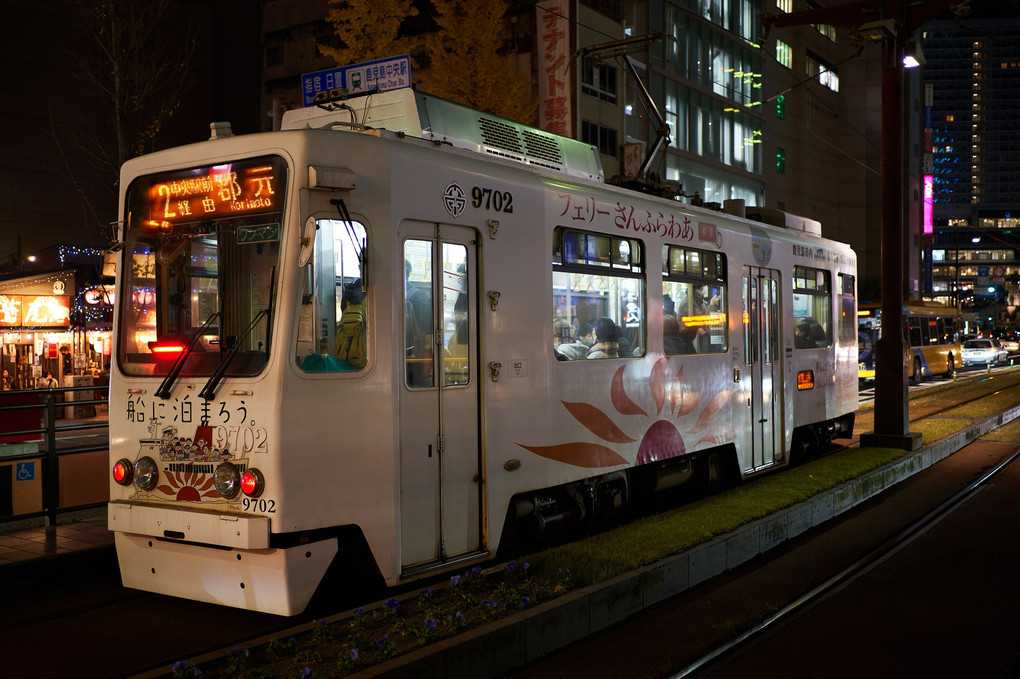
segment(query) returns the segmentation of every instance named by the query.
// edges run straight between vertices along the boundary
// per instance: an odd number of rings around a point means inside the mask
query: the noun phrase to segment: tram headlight
[[[241,476],[237,468],[233,463],[225,462],[217,467],[213,475],[214,486],[218,494],[225,499],[231,499],[237,496],[241,488]]]
[[[240,486],[244,494],[250,497],[257,497],[262,494],[264,487],[264,478],[260,470],[256,468],[245,469],[241,476]]]
[[[133,477],[134,467],[130,460],[125,458],[120,460],[113,466],[112,473],[114,479],[119,485],[126,486],[131,484]]]
[[[150,491],[155,487],[158,481],[159,476],[158,465],[152,458],[147,456],[141,458],[134,463],[134,482],[141,490]]]

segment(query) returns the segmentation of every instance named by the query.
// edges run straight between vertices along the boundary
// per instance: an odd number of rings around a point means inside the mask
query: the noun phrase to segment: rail
[[[7,522],[47,517],[49,525],[55,525],[59,514],[101,507],[108,502],[107,455],[96,454],[109,450],[108,415],[96,412],[107,406],[108,386],[76,386],[50,389],[0,391],[0,531]],[[61,473],[62,460],[66,469]]]

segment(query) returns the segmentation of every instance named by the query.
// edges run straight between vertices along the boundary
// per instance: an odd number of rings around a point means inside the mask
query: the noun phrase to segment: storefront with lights
[[[46,372],[51,372],[61,386],[71,386],[78,383],[73,376],[89,375],[97,379],[96,385],[103,384],[109,368],[111,346],[110,333],[112,325],[112,285],[94,281],[98,276],[72,269],[0,280],[0,355],[2,366],[14,379],[13,386],[17,389],[41,388]]]

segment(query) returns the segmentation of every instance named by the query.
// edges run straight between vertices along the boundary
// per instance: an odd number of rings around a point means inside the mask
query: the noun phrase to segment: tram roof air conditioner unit
[[[281,129],[326,128],[363,130],[380,128],[424,139],[448,143],[453,146],[575,176],[604,182],[604,174],[598,151],[594,146],[472,109],[468,107],[409,88],[404,88],[344,99],[326,104],[284,112]]]
[[[802,231],[810,235],[821,236],[821,225],[818,221],[789,213],[776,209],[764,207],[746,207],[745,212],[746,218],[779,227]]]

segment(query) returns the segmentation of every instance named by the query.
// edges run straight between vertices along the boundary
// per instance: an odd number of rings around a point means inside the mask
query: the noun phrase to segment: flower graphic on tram
[[[640,417],[654,420],[641,432],[635,464],[641,465],[686,454],[687,446],[676,423],[696,411],[703,400],[701,391],[691,391],[683,380],[683,364],[679,366],[675,375],[669,378],[669,357],[660,357],[653,366],[648,379],[648,388],[655,405],[654,415],[648,413],[626,394],[623,377],[628,366],[621,366],[614,375],[610,387],[610,396],[613,407],[619,415]],[[584,442],[572,442],[549,446],[518,445],[541,457],[580,467],[599,468],[628,464],[628,460],[608,445]],[[607,444],[630,445],[639,440],[626,433],[610,416],[591,404],[563,402],[564,407],[581,424]],[[724,389],[708,400],[692,426],[684,432],[688,436],[705,432],[736,390]],[[707,442],[719,444],[733,439],[732,429],[722,432],[710,432],[697,441],[696,445]],[[641,424],[630,424],[628,428],[641,427]],[[663,410],[668,402],[668,410],[663,416]]]

